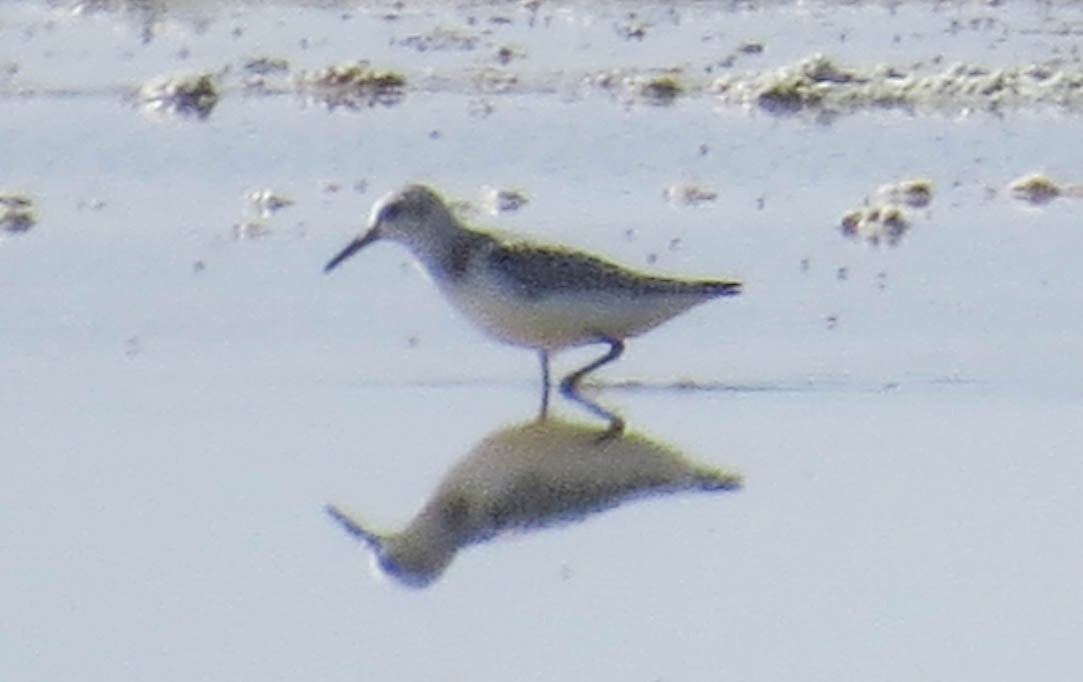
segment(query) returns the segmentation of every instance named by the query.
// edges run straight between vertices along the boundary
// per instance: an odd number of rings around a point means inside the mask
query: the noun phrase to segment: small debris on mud
[[[274,213],[295,203],[292,199],[276,193],[273,190],[267,189],[251,191],[248,195],[248,202],[257,215],[263,218],[268,218]]]
[[[467,102],[467,114],[473,118],[484,119],[491,115],[496,107],[487,99],[475,99]],[[431,139],[437,139],[439,134],[434,135],[430,134]]]
[[[496,215],[500,213],[516,211],[529,203],[529,198],[524,191],[514,188],[505,188],[483,187],[479,201],[482,210],[491,215]]]
[[[26,232],[35,226],[38,220],[32,200],[29,196],[21,194],[0,192],[0,232],[13,234]]]
[[[736,52],[747,55],[755,55],[762,54],[765,48],[764,43],[757,41],[744,41],[738,45]]]
[[[515,74],[501,69],[490,67],[481,67],[467,70],[466,76],[474,85],[478,92],[488,94],[500,94],[510,92],[517,88],[520,84],[519,77]]]
[[[479,41],[479,37],[453,28],[437,27],[428,33],[408,36],[398,41],[396,44],[411,48],[422,53],[432,51],[461,50],[466,51],[475,49]]]
[[[263,221],[254,220],[250,221],[243,221],[234,225],[233,232],[234,238],[238,240],[248,240],[261,238],[270,234],[271,230],[269,225]]]
[[[91,211],[99,211],[104,210],[107,205],[106,201],[104,199],[96,198],[81,198],[76,203],[77,210],[82,211],[90,210]]]
[[[247,93],[256,93],[273,94],[288,91],[285,79],[290,71],[290,63],[285,58],[275,57],[259,57],[245,60],[240,69],[243,76],[243,87]]]
[[[617,35],[627,40],[631,40],[642,41],[647,35],[651,26],[650,24],[645,22],[629,21],[629,22],[618,24],[615,28]]]
[[[524,51],[516,47],[509,45],[505,45],[500,47],[499,47],[496,53],[496,60],[502,65],[506,65],[513,61],[513,60],[525,58],[526,55]]]
[[[160,76],[149,81],[140,88],[139,95],[145,111],[151,114],[167,116],[193,117],[203,120],[209,116],[220,100],[219,74],[203,72],[176,76]]]
[[[279,57],[259,57],[246,60],[243,65],[243,69],[247,73],[255,75],[264,76],[275,74],[286,74],[290,69],[290,65],[287,59]]]
[[[664,193],[665,198],[672,204],[682,206],[693,206],[715,201],[718,197],[718,192],[713,188],[708,186],[689,183],[677,183],[667,188]]]

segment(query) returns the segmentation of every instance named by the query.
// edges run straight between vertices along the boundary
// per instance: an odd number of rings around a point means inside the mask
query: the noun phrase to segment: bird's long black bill
[[[337,522],[349,533],[356,538],[362,541],[371,548],[378,551],[381,545],[381,538],[377,535],[367,530],[357,521],[341,509],[334,505],[328,503],[325,507],[326,513]]]
[[[367,245],[378,238],[378,232],[373,229],[355,239],[351,242],[325,265],[324,272],[330,272],[342,262]]]

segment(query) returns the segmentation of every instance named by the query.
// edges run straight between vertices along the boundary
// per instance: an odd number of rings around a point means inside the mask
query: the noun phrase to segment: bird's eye
[[[399,215],[401,207],[399,203],[392,203],[385,206],[381,209],[380,217],[381,221],[394,221]]]

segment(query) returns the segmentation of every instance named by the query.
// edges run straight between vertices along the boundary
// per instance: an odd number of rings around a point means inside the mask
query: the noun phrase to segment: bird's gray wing
[[[486,265],[521,296],[529,300],[536,300],[548,296],[575,291],[605,289],[637,288],[652,278],[644,279],[616,265],[589,255],[552,248],[499,244],[494,243],[485,256]]]

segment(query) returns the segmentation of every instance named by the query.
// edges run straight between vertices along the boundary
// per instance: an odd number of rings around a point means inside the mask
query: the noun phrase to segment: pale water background
[[[993,66],[1078,57],[1083,11],[1076,3],[739,4],[542,3],[535,11],[516,4],[409,3],[396,21],[384,5],[180,5],[145,11],[71,12],[73,5],[0,1],[0,188],[32,195],[41,221],[30,233],[0,236],[0,680],[964,680],[1075,680],[1083,631],[1083,377],[1082,204],[1066,198],[1035,209],[1009,198],[1003,186],[1031,170],[1074,182],[1083,178],[1083,118],[1071,110],[1025,108],[998,115],[958,112],[929,116],[869,110],[825,122],[722,107],[707,93],[658,107],[578,85],[586,72],[709,64],[749,40],[763,42],[763,55],[741,54],[732,69],[768,69],[819,52],[850,64],[959,59]],[[373,200],[407,181],[428,181],[454,198],[475,199],[482,185],[522,187],[533,200],[517,213],[479,220],[601,252],[623,263],[673,274],[742,277],[747,295],[706,305],[631,343],[624,359],[600,373],[599,398],[638,431],[703,463],[744,473],[744,491],[640,500],[576,524],[466,549],[430,589],[412,591],[373,574],[366,550],[322,513],[336,501],[386,529],[404,525],[449,468],[488,433],[535,415],[539,375],[533,354],[491,342],[457,316],[396,245],[376,245],[327,278],[320,268],[363,224]],[[146,116],[130,93],[158,74],[232,67],[254,56],[281,56],[306,69],[364,57],[420,83],[395,107],[329,111],[295,96],[254,97],[232,88],[206,121]],[[881,183],[930,177],[936,194],[896,249],[845,240],[838,221]],[[235,239],[233,225],[252,217],[244,195],[267,186],[294,199],[260,239]],[[507,43],[524,54],[510,65],[526,85],[492,93],[470,79]],[[442,26],[478,37],[473,47],[420,51],[400,41]],[[678,181],[715,186],[719,199],[701,206],[673,207],[662,194]],[[561,354],[556,365],[565,372],[600,351]],[[558,399],[557,414],[588,422],[592,417]],[[643,40],[626,38],[626,27],[647,24]]]

